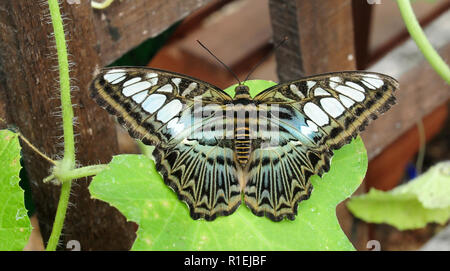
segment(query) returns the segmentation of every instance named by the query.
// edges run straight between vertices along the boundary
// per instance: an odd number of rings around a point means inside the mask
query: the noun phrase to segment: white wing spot
[[[314,95],[317,96],[331,96],[331,94],[323,89],[319,87],[317,87],[314,92]]]
[[[320,126],[323,126],[329,122],[329,119],[326,113],[322,111],[320,107],[315,104],[311,102],[307,102],[303,108],[303,110],[308,117],[315,123]]]
[[[311,130],[315,132],[319,131],[318,130],[318,129],[317,125],[313,122],[309,120],[306,121],[306,122]]]
[[[181,78],[174,78],[170,80],[175,84],[178,89],[179,87],[179,85],[181,81]]]
[[[363,75],[365,76],[363,77],[369,77],[377,79],[381,79],[382,78],[378,75],[373,73],[368,73]]]
[[[310,92],[308,91],[316,85],[316,81],[307,81],[306,84],[307,82],[308,92]]]
[[[302,133],[307,136],[310,137],[313,132],[318,132],[318,128],[316,124],[310,120],[307,120],[306,122],[307,126],[301,126],[300,129],[301,133]]]
[[[157,90],[159,92],[167,92],[171,93],[173,89],[173,86],[171,84],[167,84]]]
[[[155,86],[158,82],[158,78],[156,77],[154,78],[149,79],[150,84],[153,86]]]
[[[375,88],[379,88],[384,85],[384,81],[383,80],[370,77],[364,77],[364,79],[362,79],[375,87]]]
[[[300,128],[300,132],[308,137],[311,137],[311,133],[314,131],[308,126],[301,126]]]
[[[342,79],[341,77],[333,76],[335,77],[331,77],[329,78],[330,82],[329,84],[332,89],[334,89],[340,84],[338,83],[342,83]]]
[[[141,79],[140,77],[136,77],[131,79],[123,83],[123,87],[126,87],[133,84],[138,82],[142,80]]]
[[[125,80],[126,76],[126,75],[123,76],[117,79],[110,82],[112,84],[117,84],[124,80]]]
[[[132,96],[132,99],[137,103],[141,103],[147,96],[148,92],[146,91],[142,92],[141,92]]]
[[[126,75],[126,74],[125,70],[121,69],[115,69],[108,71],[103,77],[107,82],[111,83],[115,80],[120,78]],[[123,80],[124,78],[119,81],[119,82]],[[117,81],[116,83],[118,83]]]
[[[329,97],[327,98],[323,98],[320,100],[320,104],[321,104],[323,109],[334,118],[339,117],[345,110],[345,109],[338,100],[334,98]]]
[[[150,113],[153,113],[159,109],[164,103],[166,99],[166,96],[161,94],[151,94],[142,104],[142,108],[146,111]]]
[[[348,86],[360,91],[364,93],[365,91],[365,89],[361,86],[353,82],[349,81],[348,80],[345,84]]]
[[[133,95],[137,93],[138,92],[145,90],[151,87],[151,85],[149,82],[145,81],[142,81],[126,87],[122,89],[122,92],[123,94],[128,97]]]
[[[164,123],[168,121],[178,114],[181,111],[182,107],[182,103],[178,100],[173,100],[167,104],[158,111],[157,115],[157,119]]]
[[[195,89],[195,87],[196,89],[198,84],[196,82],[192,82],[183,92],[183,96],[185,96],[189,95],[189,93]]]
[[[354,101],[349,98],[345,96],[340,94],[339,97],[339,98],[343,104],[346,108],[349,108],[356,102]]]
[[[146,75],[146,79],[148,79],[148,80],[152,86],[155,86],[157,84],[158,80],[158,74],[154,73],[150,73]]]
[[[291,91],[302,99],[305,98],[304,94],[300,91],[299,91],[298,87],[294,84],[290,84],[290,89]]]
[[[184,127],[184,124],[182,123],[178,123],[179,119],[180,118],[176,117],[168,122],[167,127],[167,128],[172,129],[172,130],[174,134],[177,134],[183,131]]]
[[[368,88],[373,90],[377,88],[367,82],[363,80],[360,81]]]
[[[335,90],[342,94],[343,94],[351,98],[356,101],[360,102],[364,100],[365,99],[365,95],[359,91],[356,90],[350,87],[342,85],[340,85],[336,87]]]

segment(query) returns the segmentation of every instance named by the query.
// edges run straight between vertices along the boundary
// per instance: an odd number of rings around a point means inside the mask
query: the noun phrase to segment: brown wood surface
[[[217,61],[213,60],[206,50],[198,45],[196,41],[197,39],[201,41],[217,56],[229,66],[235,66],[244,59],[265,45],[268,44],[272,37],[269,14],[268,4],[268,0],[247,0],[245,1],[236,1],[227,5],[227,12],[218,11],[212,14],[207,21],[203,23],[201,27],[191,33],[190,36],[180,41],[178,47],[187,54],[210,61],[211,59],[217,66],[221,66]]]
[[[92,21],[96,35],[96,48],[101,60],[101,64],[106,66],[131,49],[137,46],[149,38],[157,35],[165,30],[170,26],[211,1],[210,0],[123,0],[121,1],[114,1],[108,8],[100,10],[94,10],[92,18],[89,13],[89,16],[85,18]]]
[[[368,191],[371,187],[381,190],[387,191],[392,189],[400,183],[405,174],[405,170],[408,164],[415,161],[413,160],[419,149],[420,145],[420,135],[416,124],[401,135],[402,136],[386,147],[382,153],[371,160],[365,177],[365,181]],[[426,140],[429,141],[440,132],[448,116],[448,105],[445,103],[424,117],[422,121]]]
[[[366,1],[356,0],[352,0],[352,11],[354,26],[355,50],[357,69],[363,69],[366,67],[369,60],[369,52],[370,32],[372,19],[372,15],[374,4],[370,4]]]
[[[350,0],[322,0],[308,1],[298,0],[294,1],[274,0],[270,0],[270,13],[274,35],[274,40],[280,40],[287,36],[289,40],[276,52],[277,62],[277,68],[280,81],[296,79],[302,76],[339,70],[355,70],[355,63],[354,40],[352,14],[352,4]]]
[[[399,78],[400,88],[396,93],[397,105],[393,106],[388,112],[375,121],[370,124],[362,134],[365,143],[369,158],[372,159],[378,155],[384,149],[416,124],[416,122],[433,111],[441,105],[446,103],[450,97],[450,86],[432,69],[428,63],[424,60],[409,71],[404,71],[403,75]],[[450,59],[450,43],[443,47],[439,52],[443,59]]]
[[[271,31],[268,4],[268,0],[250,0],[248,1],[235,1],[212,13],[210,17],[204,18],[202,12],[185,20],[176,30],[169,43],[162,48],[149,63],[150,67],[158,68],[177,72],[195,77],[222,88],[226,88],[232,84],[237,83],[235,78],[203,48],[195,40],[200,39],[210,50],[233,70],[242,81],[246,77],[250,69],[264,58],[273,54],[273,45],[269,42],[272,36]],[[265,72],[263,67],[270,61],[265,61],[252,74],[251,79],[261,79],[277,81],[276,75],[273,71]],[[198,21],[197,16],[201,17],[202,23],[195,28],[190,21]],[[270,69],[274,70],[274,66],[270,64]]]
[[[52,26],[49,22],[48,8],[45,1],[0,1],[0,91],[6,105],[6,117],[9,123],[17,126],[21,133],[38,148],[54,158],[62,154],[62,124],[60,114],[57,75],[54,41],[51,37]],[[88,96],[87,86],[92,78],[93,71],[101,62],[97,54],[95,43],[96,38],[92,20],[92,12],[88,0],[79,5],[69,5],[63,0],[62,12],[66,18],[65,25],[73,65],[71,69],[72,83],[78,87],[72,94],[72,102],[77,105],[74,112],[78,123],[75,129],[76,137],[77,162],[82,165],[87,165],[108,162],[117,151],[117,145],[114,124],[107,113],[95,104]],[[79,240],[82,250],[109,249],[129,249],[134,239],[135,226],[125,221],[124,217],[115,209],[105,203],[91,199],[87,189],[88,182],[80,179],[73,187],[72,194],[63,232],[60,249],[64,249],[68,240]],[[30,177],[31,186],[43,236],[46,241],[52,227],[60,190],[57,186],[42,183],[42,179],[49,174],[51,165],[25,146],[23,152],[25,165]]]

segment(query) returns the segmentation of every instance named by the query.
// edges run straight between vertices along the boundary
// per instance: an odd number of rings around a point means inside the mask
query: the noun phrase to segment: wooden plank
[[[56,51],[51,34],[53,30],[49,21],[48,8],[45,1],[0,1],[0,85],[0,91],[6,105],[6,116],[9,123],[16,125],[23,135],[39,149],[54,158],[62,153],[62,133],[59,103],[57,62],[55,57]],[[89,98],[87,87],[92,78],[93,71],[101,62],[92,41],[96,39],[93,24],[87,23],[86,18],[90,18],[92,12],[89,1],[84,1],[78,5],[69,5],[63,0],[62,14],[71,20],[65,20],[65,27],[72,64],[71,71],[72,83],[79,87],[72,92],[72,102],[77,105],[74,113],[77,118],[77,124],[75,128],[76,138],[77,163],[84,165],[108,162],[117,151],[117,146],[114,123],[110,118],[108,113],[99,107]],[[129,249],[134,239],[134,225],[127,222],[117,210],[102,202],[91,200],[87,189],[88,181],[82,180],[74,185],[62,239],[64,247],[68,240],[79,240],[83,250],[104,249]],[[49,174],[51,165],[22,144],[25,164],[30,179],[33,196],[44,240],[48,238],[51,230],[59,196],[59,187],[49,184],[43,184],[41,180]]]
[[[95,45],[99,53],[102,65],[109,64],[131,49],[137,46],[149,38],[157,35],[165,30],[170,26],[211,1],[212,0],[154,0],[150,1],[144,0],[123,0],[121,1],[116,1],[108,8],[101,10],[96,10],[84,15],[87,20],[92,22],[95,27],[95,32],[97,36],[95,40]]]
[[[184,39],[177,46],[186,53],[207,61],[211,61],[211,56],[201,47],[196,43],[196,39],[201,40],[209,49],[229,66],[234,66],[248,56],[265,45],[268,44],[272,37],[269,14],[268,4],[268,0],[240,0],[229,4],[209,16],[199,28]],[[213,60],[214,64],[220,65],[217,61]]]
[[[184,27],[184,21],[173,36],[170,43],[162,48],[149,64],[150,67],[165,69],[189,75],[211,83],[219,87],[224,88],[237,82],[230,73],[224,69],[222,65],[208,54],[196,41],[196,38],[204,42],[210,50],[232,68],[235,73],[243,80],[251,68],[262,59],[273,52],[273,45],[269,42],[271,38],[270,20],[267,0],[253,0],[245,1],[239,0],[225,6],[203,19],[201,25],[187,35],[178,31]],[[253,73],[252,78],[257,78],[277,81],[276,74],[271,71],[263,68],[264,63]],[[195,20],[196,15],[189,20]],[[269,67],[274,69],[273,64]]]
[[[420,136],[417,125],[414,125],[400,137],[388,146],[378,155],[371,160],[365,177],[365,182],[368,188],[372,187],[381,190],[388,191],[400,184],[405,174],[405,170],[408,164],[412,162],[420,147]],[[423,118],[423,124],[426,140],[429,141],[440,132],[448,116],[448,105],[445,103]]]
[[[431,112],[439,106],[447,102],[450,97],[450,87],[430,68],[428,63],[424,61],[411,71],[404,75],[400,79],[400,88],[396,95],[398,103],[388,112],[370,125],[362,134],[368,153],[369,159],[372,159],[391,143],[416,124],[416,122]],[[444,60],[450,58],[450,44],[439,51]]]
[[[351,0],[327,0],[305,1],[299,0],[293,1],[273,0],[269,0],[271,21],[274,34],[274,40],[282,40],[285,36],[289,38],[288,42],[276,51],[276,56],[278,65],[277,68],[280,81],[292,80],[302,76],[338,70],[355,70],[352,16],[352,7]]]
[[[355,41],[355,50],[357,69],[365,69],[369,59],[369,49],[370,33],[372,18],[373,8],[374,4],[370,4],[368,1],[352,0],[353,10],[354,33]]]
[[[419,120],[450,99],[450,86],[443,81],[424,59],[422,54],[411,39],[394,49],[376,64],[369,68],[369,70],[385,73],[390,75],[399,80],[400,88],[396,93],[398,104],[370,125],[362,134],[368,153],[369,159],[373,158],[377,155],[387,146],[412,127]],[[425,32],[430,41],[439,52],[443,59],[450,59],[450,37],[447,30],[450,29],[450,11],[447,11],[426,28]]]

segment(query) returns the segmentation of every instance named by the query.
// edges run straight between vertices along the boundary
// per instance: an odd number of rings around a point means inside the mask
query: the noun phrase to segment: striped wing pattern
[[[378,115],[389,109],[396,102],[393,93],[399,85],[394,78],[381,74],[362,72],[341,72],[315,76],[274,86],[257,95],[253,100],[261,107],[266,108],[277,104],[279,108],[279,114],[268,119],[269,122],[276,122],[279,128],[277,145],[273,147],[263,147],[257,142],[253,148],[253,153],[249,162],[245,192],[245,202],[256,215],[264,215],[275,221],[279,221],[286,217],[292,221],[297,213],[297,205],[303,199],[309,198],[312,188],[309,177],[316,174],[320,176],[329,170],[330,161],[333,154],[332,150],[350,142],[361,131],[366,127],[370,120],[376,119]]]
[[[246,204],[257,216],[266,216],[272,220],[295,219],[298,203],[310,196],[312,189],[309,179],[313,175],[321,175],[329,170],[330,162],[334,150],[351,141],[368,123],[395,103],[393,93],[399,84],[392,78],[383,74],[364,72],[339,72],[313,76],[277,85],[262,92],[252,100],[248,94],[248,89],[238,88],[234,99],[218,88],[207,83],[181,74],[148,68],[121,67],[104,69],[92,82],[91,93],[96,102],[118,117],[119,122],[125,126],[131,135],[147,144],[156,145],[153,154],[157,168],[165,181],[189,207],[191,218],[213,220],[218,216],[232,214],[239,207],[242,193]],[[259,130],[250,138],[249,124],[267,123],[277,129]],[[257,118],[247,116],[243,119],[235,116],[244,108],[250,108]],[[235,127],[230,136],[216,127],[230,127]],[[235,105],[233,115],[227,115],[228,105]],[[195,101],[200,98],[202,107],[197,107]]]
[[[194,98],[200,96],[203,104],[225,104],[233,100],[221,90],[204,82],[190,78],[186,76],[154,69],[120,67],[116,68],[104,69],[93,81],[91,85],[91,95],[96,102],[112,114],[117,116],[118,120],[129,132],[132,137],[142,140],[146,144],[155,145],[154,156],[156,167],[162,176],[166,184],[176,192],[179,198],[187,203],[193,218],[203,218],[207,220],[212,220],[218,215],[227,215],[231,213],[239,206],[241,198],[241,192],[233,159],[232,144],[230,140],[215,141],[215,135],[205,135],[203,127],[217,122],[214,113],[198,118],[192,117],[195,113]]]

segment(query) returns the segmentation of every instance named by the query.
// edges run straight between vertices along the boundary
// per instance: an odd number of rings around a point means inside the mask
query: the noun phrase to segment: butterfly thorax
[[[236,104],[237,101],[244,101],[246,100],[251,101],[251,99],[249,91],[249,87],[244,85],[238,85],[235,89],[235,96],[233,100],[234,100]]]
[[[236,93],[233,102],[235,111],[234,114],[234,139],[235,158],[239,165],[244,168],[248,161],[251,151],[250,124],[256,121],[253,115],[254,111],[256,113],[254,109],[253,102],[250,96],[248,87],[243,85],[236,86],[235,93]]]

